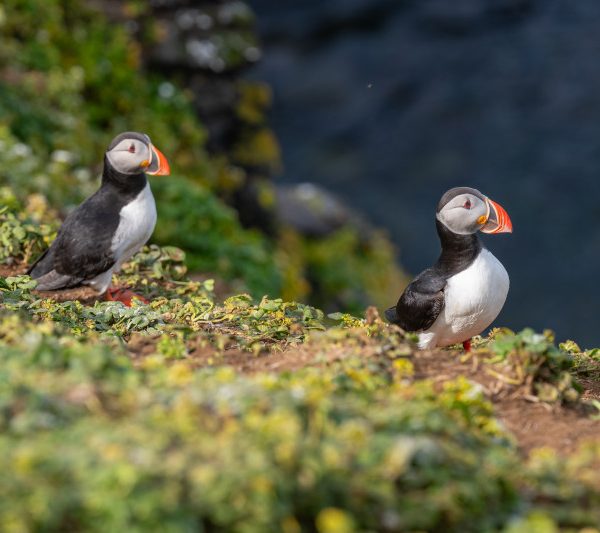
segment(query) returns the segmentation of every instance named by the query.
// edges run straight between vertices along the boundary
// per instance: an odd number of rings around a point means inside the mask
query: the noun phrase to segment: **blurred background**
[[[554,329],[559,339],[572,338],[587,346],[600,345],[595,304],[599,297],[600,217],[598,167],[600,163],[600,31],[600,4],[592,0],[455,0],[306,0],[298,3],[269,0],[6,0],[0,7],[0,173],[3,203],[20,206],[30,221],[52,226],[97,185],[101,156],[111,138],[121,130],[144,130],[170,159],[173,177],[152,181],[160,217],[153,241],[184,248],[192,275],[217,277],[228,291],[241,290],[309,302],[328,311],[362,312],[369,303],[383,308],[394,304],[408,279],[434,262],[440,250],[433,221],[436,203],[445,190],[461,184],[476,187],[506,208],[514,224],[514,235],[484,236],[485,243],[504,264],[511,275],[511,293],[497,325]],[[0,220],[0,240],[9,242],[10,226]],[[7,262],[19,254],[13,251],[0,256]]]

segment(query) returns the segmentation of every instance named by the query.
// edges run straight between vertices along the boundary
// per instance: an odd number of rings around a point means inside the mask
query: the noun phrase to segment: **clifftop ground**
[[[170,79],[157,76],[147,50],[169,44],[169,20],[186,1],[110,2],[124,18],[110,21],[81,0],[6,0],[0,7],[0,447],[0,532],[84,531],[294,533],[411,532],[597,533],[600,522],[600,351],[583,351],[572,341],[557,345],[550,332],[494,330],[468,357],[460,350],[416,352],[411,336],[382,322],[371,304],[382,306],[398,294],[404,280],[386,236],[349,226],[315,238],[278,221],[272,228],[254,226],[237,207],[247,191],[267,214],[277,198],[264,170],[277,166],[277,146],[264,117],[270,93],[264,86],[241,82],[236,70],[254,44],[249,7],[239,1],[197,2],[194,20],[179,16],[177,23],[197,28],[182,37],[212,41],[209,66],[191,70],[191,81],[174,64]],[[40,294],[24,271],[53,241],[62,218],[96,186],[102,153],[113,134],[130,129],[146,131],[171,161],[172,177],[151,181],[160,214],[152,245],[138,253],[112,282],[134,289],[151,303],[128,306],[98,299],[88,288]],[[208,94],[214,107],[199,110],[195,98]],[[151,8],[165,16],[161,24],[152,24]],[[222,76],[213,69],[223,62]]]
[[[68,299],[60,302],[38,293],[27,276],[0,277],[0,382],[3,392],[0,443],[0,464],[7,473],[0,482],[0,523],[3,531],[61,530],[78,531],[132,530],[137,531],[317,531],[325,533],[360,531],[591,531],[600,523],[600,363],[596,350],[583,352],[572,341],[556,347],[550,333],[494,331],[468,355],[459,350],[416,351],[409,335],[383,323],[373,307],[364,320],[341,314],[326,317],[314,307],[265,298],[258,302],[245,295],[214,298],[211,281],[187,281],[181,251],[154,247],[138,255],[113,282],[133,287],[151,302],[127,308],[118,302],[95,301],[88,289],[60,294],[58,299],[84,297],[85,304]],[[16,264],[2,273],[16,274],[22,268]]]

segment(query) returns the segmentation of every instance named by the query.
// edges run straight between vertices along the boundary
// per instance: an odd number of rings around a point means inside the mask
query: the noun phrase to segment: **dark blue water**
[[[285,167],[282,182],[312,181],[323,184],[387,229],[398,246],[400,261],[413,274],[434,262],[439,250],[434,225],[434,208],[443,191],[460,184],[476,187],[507,208],[514,225],[514,235],[484,236],[485,243],[505,265],[511,277],[511,292],[497,325],[554,329],[560,339],[573,338],[587,346],[600,346],[599,300],[600,246],[600,2],[593,0],[563,1],[541,0],[448,1],[442,0],[398,1],[368,0],[284,2],[257,0],[251,2],[259,17],[265,56],[251,76],[268,81],[274,89],[272,123],[282,144]]]

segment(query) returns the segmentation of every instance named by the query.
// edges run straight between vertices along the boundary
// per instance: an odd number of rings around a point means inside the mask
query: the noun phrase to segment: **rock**
[[[359,214],[353,211],[338,198],[318,185],[307,183],[290,186],[277,186],[276,191],[276,210],[279,220],[284,224],[292,227],[302,234],[311,237],[325,237],[346,226],[351,226],[359,229],[359,233],[365,236],[372,230]]]

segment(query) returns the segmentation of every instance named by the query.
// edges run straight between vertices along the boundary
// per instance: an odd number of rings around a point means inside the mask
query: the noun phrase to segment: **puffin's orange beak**
[[[504,233],[512,233],[512,223],[508,214],[502,206],[488,198],[485,199],[488,207],[488,215],[480,222],[485,225],[481,228],[482,232],[491,234]]]
[[[150,149],[152,154],[152,158],[148,166],[145,170],[146,173],[152,175],[170,175],[170,167],[168,162],[166,158],[162,153],[162,152],[152,145],[150,145]]]

